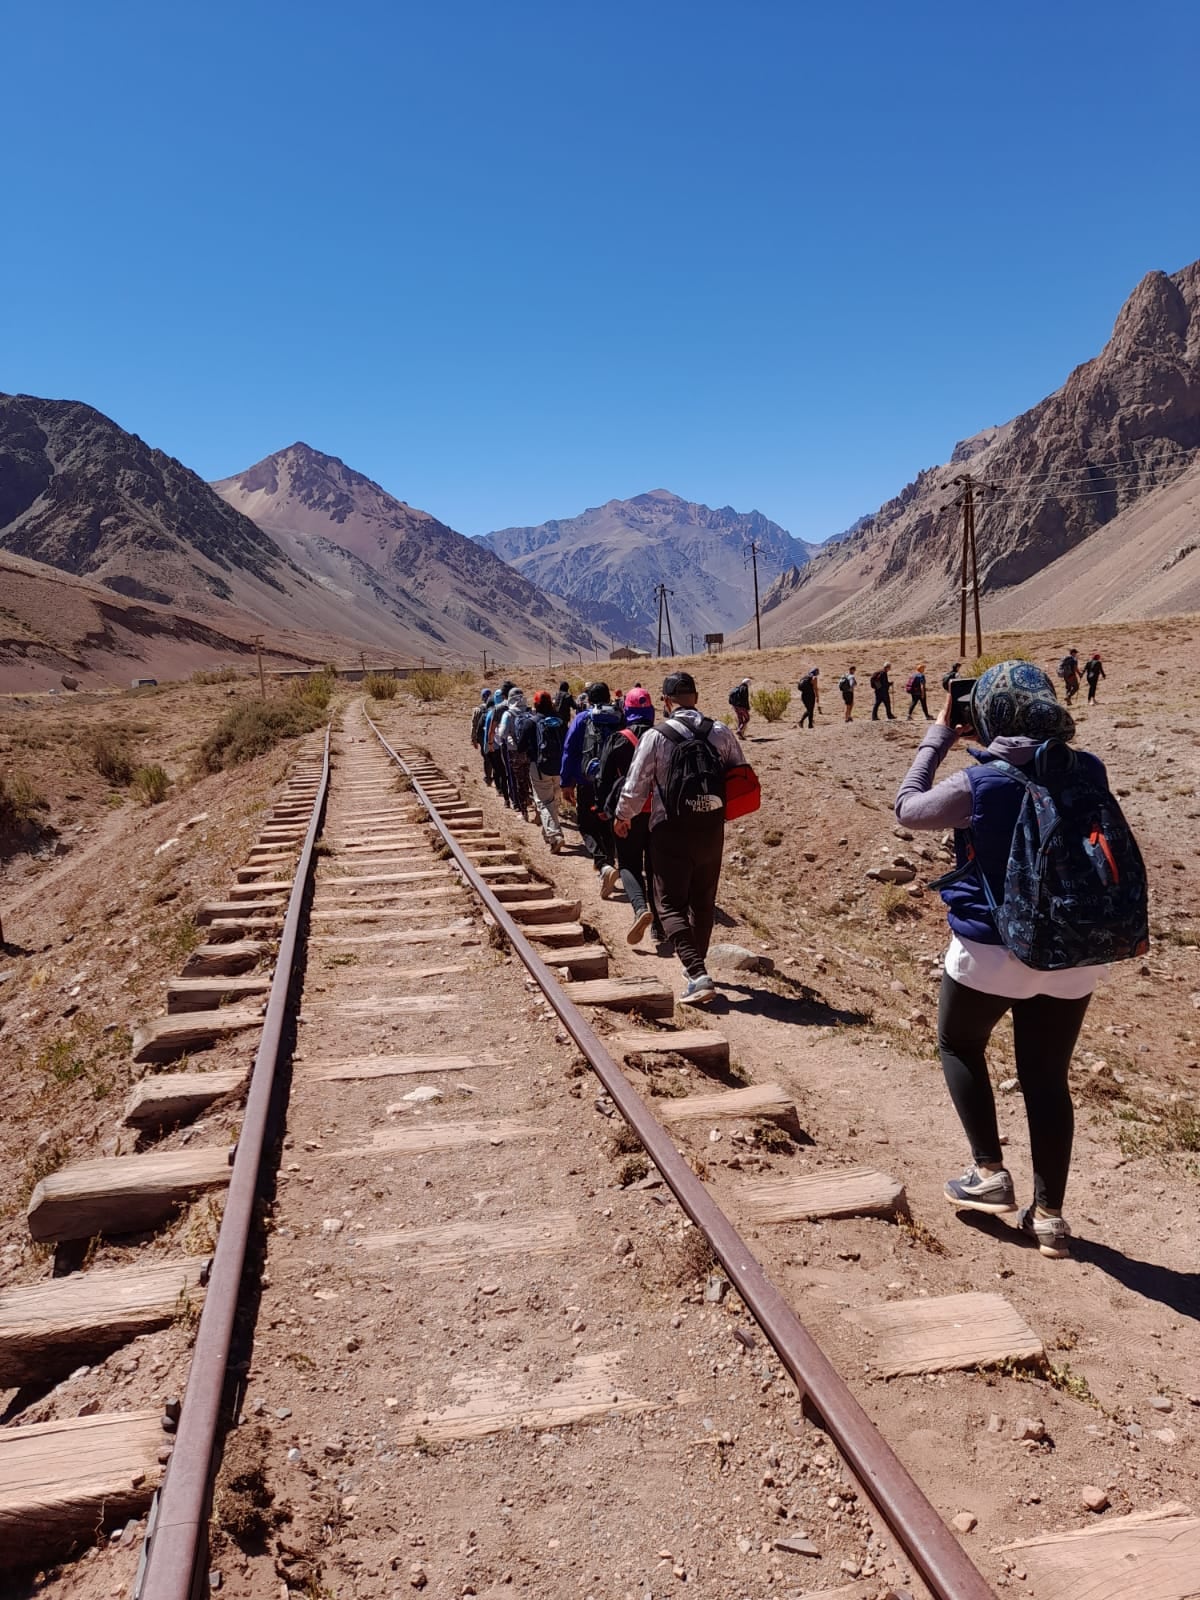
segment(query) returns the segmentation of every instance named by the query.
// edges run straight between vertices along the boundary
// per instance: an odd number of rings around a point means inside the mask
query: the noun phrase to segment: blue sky
[[[191,3],[62,0],[2,11],[0,389],[84,399],[210,478],[228,474],[301,437],[466,532],[542,520],[661,485],[705,502],[760,509],[804,538],[838,532],[972,432],[1033,404],[1103,344],[1123,299],[1148,269],[1176,270],[1200,254],[1196,117],[1200,8],[1190,0],[1017,0],[991,7],[876,0],[840,4],[494,0]]]

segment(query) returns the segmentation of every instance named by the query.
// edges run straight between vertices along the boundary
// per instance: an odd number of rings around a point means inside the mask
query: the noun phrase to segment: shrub
[[[18,828],[35,821],[35,812],[49,810],[49,803],[24,774],[12,772],[6,776],[0,773],[0,833],[14,831]]]
[[[195,684],[204,686],[224,684],[236,681],[243,675],[235,666],[227,665],[218,668],[206,670],[198,670],[193,673],[191,681]]]
[[[134,776],[134,761],[121,732],[110,729],[101,729],[93,734],[90,741],[90,754],[93,765],[98,773],[110,783],[128,785]]]
[[[286,700],[273,702],[249,701],[228,710],[201,746],[198,758],[201,769],[210,773],[219,772],[266,753],[282,740],[297,737],[313,731],[322,721],[321,709],[302,696],[289,696]]]
[[[328,708],[337,676],[332,668],[327,667],[312,675],[288,680],[287,698],[319,711],[324,711]]]
[[[988,668],[1010,659],[1025,659],[1007,654],[995,654],[985,653],[978,656],[972,664],[967,675],[977,678],[983,674]]]
[[[366,691],[371,697],[377,700],[391,700],[396,697],[399,685],[397,679],[393,676],[380,673],[368,673],[364,681]]]
[[[754,690],[751,696],[751,707],[769,723],[777,722],[783,717],[790,703],[791,694],[787,687]]]
[[[134,773],[131,786],[143,804],[148,806],[160,803],[165,799],[169,789],[171,780],[163,767],[157,764],[151,764],[140,768]]]
[[[422,701],[427,702],[446,700],[454,686],[452,679],[439,671],[419,671],[411,676],[408,682],[414,694]]]
[[[885,918],[890,922],[894,922],[919,917],[920,909],[912,897],[896,884],[886,884],[880,897],[879,908]]]

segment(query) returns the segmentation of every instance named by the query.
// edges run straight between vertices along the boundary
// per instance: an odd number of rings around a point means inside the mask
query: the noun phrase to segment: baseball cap
[[[635,711],[653,709],[653,702],[650,694],[644,687],[638,686],[627,691],[624,702],[626,711]]]
[[[663,682],[662,693],[670,698],[675,698],[680,694],[697,694],[696,682],[690,673],[683,671],[669,673]]]

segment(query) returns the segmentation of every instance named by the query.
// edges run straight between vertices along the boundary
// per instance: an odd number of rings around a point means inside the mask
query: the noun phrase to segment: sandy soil
[[[705,1301],[708,1265],[662,1190],[631,1185],[626,1143],[518,966],[491,942],[466,902],[467,927],[415,953],[365,945],[319,946],[310,953],[296,1080],[254,1352],[222,1487],[215,1565],[229,1594],[396,1595],[652,1593],[880,1595],[907,1577],[734,1296]],[[997,1589],[1037,1594],[1019,1559],[995,1547],[1047,1529],[1088,1525],[1081,1489],[1099,1485],[1116,1513],[1198,1498],[1200,1391],[1195,1369],[1198,1002],[1195,817],[1198,772],[1193,625],[1175,622],[1064,641],[1103,650],[1110,675],[1081,735],[1108,763],[1151,864],[1156,940],[1147,962],[1122,968],[1093,1005],[1078,1061],[1079,1138],[1068,1208],[1079,1241],[1072,1262],[1045,1262],[1002,1223],[963,1224],[939,1197],[965,1157],[933,1053],[932,1021],[945,928],[935,896],[886,893],[865,872],[906,853],[923,881],[942,868],[937,841],[895,837],[890,798],[920,735],[913,725],[842,724],[835,686],[846,650],[725,657],[697,669],[713,712],[742,673],[785,684],[817,660],[829,682],[816,732],[753,720],[746,749],[764,778],[764,810],[730,835],[720,935],[772,957],[775,977],[737,976],[712,1022],[731,1037],[738,1079],[783,1084],[797,1101],[803,1140],[765,1143],[757,1123],[691,1126],[678,1140],[736,1217],[745,1182],[863,1162],[906,1183],[911,1222],[857,1221],[752,1229],[756,1249],[941,1512],[978,1518],[964,1542]],[[17,1063],[4,1131],[0,1285],[44,1276],[19,1212],[38,1165],[116,1149],[131,1022],[160,1009],[162,979],[179,968],[190,906],[228,880],[294,750],[187,788],[156,809],[112,808],[79,754],[84,730],[57,732],[20,757],[50,797],[70,855],[8,866],[0,904],[19,953],[0,962],[0,1039]],[[1002,1371],[882,1380],[856,1313],[872,1304],[970,1289],[1002,1293],[1044,1340],[1049,1375]],[[381,715],[404,744],[426,748],[547,881],[580,898],[622,973],[680,977],[672,959],[624,944],[629,908],[597,898],[592,872],[572,850],[557,859],[480,784],[462,699],[427,708],[403,697]],[[156,1402],[181,1388],[190,1333],[184,1324],[142,1340],[11,1412],[14,1421]],[[507,1253],[497,1244],[423,1272],[420,1243],[369,1238],[472,1216],[568,1215],[579,1238],[571,1252]],[[552,1394],[577,1376],[623,1398],[581,1424],[442,1442],[437,1416],[458,1403]],[[413,1077],[334,1085],[305,1076],[326,1055],[465,1049],[504,1057],[502,1066],[441,1075],[436,1102],[405,1102]],[[226,701],[222,689],[172,691],[121,706],[150,724],[134,737],[175,771]],[[401,1129],[509,1118],[534,1133],[416,1157],[352,1153]],[[93,1599],[129,1583],[137,1531],[49,1580],[49,1591]],[[409,1016],[335,1006],[413,992],[449,998],[453,1011]],[[206,1204],[140,1248],[198,1247],[217,1219]],[[683,1066],[637,1080],[649,1094],[720,1086]],[[1019,1101],[999,1097],[1019,1185],[1029,1181]],[[221,1108],[174,1141],[232,1137],[237,1109]],[[818,1558],[778,1552],[775,1539],[805,1535]],[[341,759],[367,759],[351,712]],[[402,974],[417,963],[469,969],[413,981]],[[1056,660],[1064,640],[1025,640],[1035,659]],[[865,677],[883,649],[856,645],[851,658]],[[946,643],[908,647],[941,672]],[[134,1259],[126,1243],[101,1246],[96,1261]],[[657,687],[658,667],[609,669]],[[1042,1443],[1017,1438],[1027,1417],[1045,1424]],[[1011,1056],[1000,1040],[994,1076],[1008,1079]],[[902,682],[907,647],[886,645]],[[113,701],[71,713],[110,719]]]

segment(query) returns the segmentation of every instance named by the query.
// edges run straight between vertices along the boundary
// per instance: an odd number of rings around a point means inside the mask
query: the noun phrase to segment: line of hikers
[[[945,1197],[956,1209],[1015,1215],[1017,1226],[1048,1258],[1067,1257],[1071,1231],[1062,1213],[1074,1132],[1068,1066],[1094,989],[1107,963],[1140,957],[1148,947],[1147,879],[1142,858],[1097,756],[1073,749],[1075,722],[1043,669],[1016,659],[988,667],[977,680],[946,673],[946,704],[926,732],[896,795],[895,816],[903,828],[954,831],[956,868],[929,885],[942,895],[950,927],[939,1000],[938,1045],[945,1081],[971,1151],[972,1166],[945,1184]],[[582,844],[600,878],[600,895],[608,899],[623,884],[633,917],[627,937],[633,945],[649,930],[681,960],[687,977],[681,1004],[705,1005],[717,996],[706,962],[713,927],[726,821],[759,807],[758,783],[732,731],[700,713],[692,675],[674,671],[663,682],[660,723],[651,696],[639,683],[617,704],[602,681],[590,685],[581,711],[563,683],[556,698],[539,694],[531,711],[511,682],[483,695],[472,719],[472,740],[482,751],[486,779],[526,816],[531,791],[552,850],[563,848],[557,796],[575,804]],[[1025,1102],[1033,1177],[1032,1201],[1020,1210],[999,1134],[987,1059],[989,1036],[1007,1013],[1012,1015],[1017,1078]],[[973,766],[940,779],[937,771],[960,737],[976,735]]]
[[[688,672],[672,672],[663,681],[659,723],[652,695],[639,683],[615,697],[601,680],[590,684],[577,701],[564,681],[556,694],[538,693],[530,707],[522,690],[507,680],[496,691],[483,690],[472,715],[471,740],[482,756],[484,781],[527,821],[532,808],[550,850],[557,855],[565,845],[559,802],[574,806],[581,845],[598,876],[600,897],[608,900],[622,887],[633,915],[626,939],[634,946],[650,931],[661,953],[675,953],[685,970],[682,1005],[704,1005],[717,996],[706,962],[713,927],[726,821],[757,808],[759,787],[733,731],[699,712],[696,683]]]

